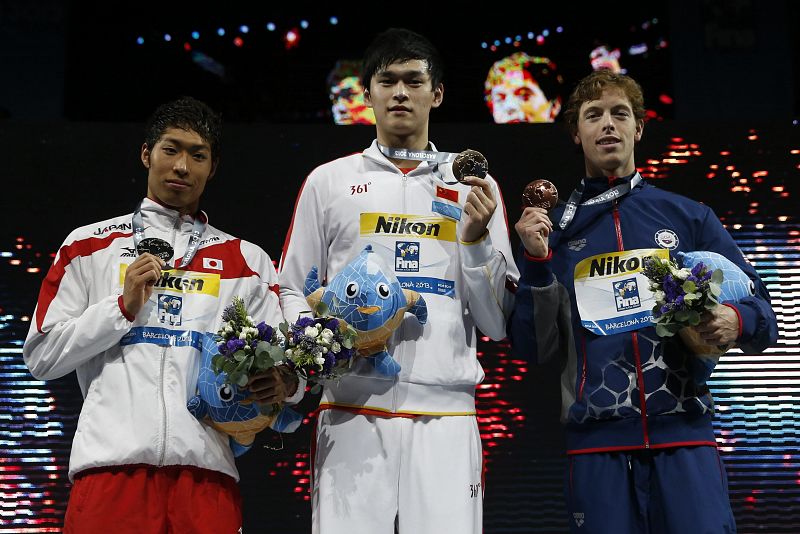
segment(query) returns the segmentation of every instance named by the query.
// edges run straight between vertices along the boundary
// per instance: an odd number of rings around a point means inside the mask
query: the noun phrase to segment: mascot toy
[[[325,310],[319,315],[331,315],[347,323],[355,329],[358,334],[356,344],[358,354],[371,360],[377,372],[387,376],[397,375],[402,367],[388,352],[386,344],[388,339],[401,323],[406,312],[413,314],[422,325],[427,322],[427,306],[422,296],[415,291],[402,288],[394,274],[373,250],[371,245],[367,245],[327,286],[321,288],[317,267],[313,267],[306,277],[304,293],[312,311]]]
[[[725,257],[717,253],[709,251],[696,251],[686,253],[678,252],[683,267],[691,269],[701,261],[709,271],[721,270],[723,274],[723,280],[720,294],[717,299],[720,303],[731,302],[735,303],[746,297],[754,295],[755,289],[753,281],[735,264]],[[693,373],[696,383],[704,384],[719,360],[720,356],[732,348],[734,344],[719,346],[706,344],[692,327],[680,329],[679,334],[682,340],[697,356]]]
[[[251,448],[257,433],[268,427],[279,432],[294,432],[302,421],[302,416],[290,408],[283,406],[276,414],[263,415],[257,403],[246,400],[247,394],[236,385],[227,383],[227,373],[215,374],[212,365],[212,358],[218,353],[217,344],[214,334],[206,333],[203,342],[202,358],[197,385],[197,394],[188,401],[187,408],[197,419],[206,423],[223,433],[228,435],[234,456],[239,456]]]

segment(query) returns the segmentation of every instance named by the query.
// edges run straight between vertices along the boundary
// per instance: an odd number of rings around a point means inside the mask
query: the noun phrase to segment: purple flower
[[[238,339],[232,339],[227,342],[228,355],[233,353],[245,347],[246,345],[245,341],[237,338]]]
[[[263,321],[256,326],[259,332],[259,336],[258,337],[262,340],[268,341],[272,339],[274,329]]]
[[[234,321],[237,317],[236,309],[234,304],[230,304],[225,307],[222,316],[223,321],[229,322]]]
[[[220,354],[227,355],[227,347],[226,343],[223,342],[218,345],[218,347],[217,347]]]
[[[327,328],[334,332],[336,332],[339,326],[339,321],[335,318],[328,320],[325,324],[325,328]]]
[[[309,317],[300,317],[295,324],[295,325],[298,329],[303,330],[307,327],[315,324],[315,320]]]
[[[700,276],[702,272],[705,267],[703,263],[699,261],[691,270],[691,272],[693,276],[698,277]]]

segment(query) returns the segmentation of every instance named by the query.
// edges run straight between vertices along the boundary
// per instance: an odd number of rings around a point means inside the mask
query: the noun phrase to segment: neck
[[[601,168],[591,165],[587,162],[585,167],[586,177],[625,177],[633,175],[637,170],[633,161],[630,162],[614,168]]]
[[[378,131],[377,138],[379,144],[390,148],[404,148],[410,150],[427,150],[429,145],[426,127],[424,132],[418,134],[404,135],[396,135]],[[400,168],[415,168],[421,163],[417,160],[401,160],[392,158],[388,158],[394,165]]]
[[[189,206],[181,207],[173,206],[166,203],[162,201],[153,194],[148,191],[147,198],[156,203],[160,205],[169,209],[177,211],[181,216],[186,215],[194,216],[198,212],[199,208],[199,202],[193,204]]]

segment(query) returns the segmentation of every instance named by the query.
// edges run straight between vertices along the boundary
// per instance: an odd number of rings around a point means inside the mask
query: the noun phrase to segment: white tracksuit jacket
[[[184,270],[165,271],[148,301],[132,322],[124,317],[119,304],[125,268],[136,259],[131,228],[132,213],[74,230],[62,245],[44,281],[24,349],[24,359],[32,374],[39,379],[55,379],[75,370],[84,398],[70,457],[69,478],[88,468],[134,464],[195,466],[225,473],[239,480],[227,436],[198,421],[186,408],[187,401],[195,394],[200,359],[199,344],[203,333],[218,331],[223,309],[237,295],[244,299],[251,316],[275,326],[282,321],[278,298],[277,276],[269,256],[262,249],[207,225],[195,257]],[[176,254],[168,265],[178,265],[189,241],[194,219],[145,199],[141,205],[146,238],[157,237],[171,244]]]
[[[283,253],[280,270],[281,304],[287,319],[292,321],[309,308],[302,293],[305,279],[312,266],[317,265],[323,284],[332,278],[369,243],[393,269],[403,287],[419,291],[427,302],[428,322],[423,327],[409,313],[389,341],[389,352],[403,368],[397,378],[378,375],[367,361],[360,359],[357,372],[325,385],[321,405],[369,409],[390,414],[463,415],[475,413],[474,390],[485,375],[476,357],[476,327],[496,341],[505,337],[505,324],[512,305],[511,293],[506,289],[507,279],[515,283],[519,275],[511,252],[505,209],[495,181],[489,177],[498,205],[484,238],[472,244],[459,243],[460,223],[456,224],[470,187],[462,184],[449,185],[435,175],[431,163],[423,162],[406,176],[383,155],[374,142],[366,151],[323,164],[310,174],[301,189]],[[442,167],[448,182],[454,181],[449,164]]]

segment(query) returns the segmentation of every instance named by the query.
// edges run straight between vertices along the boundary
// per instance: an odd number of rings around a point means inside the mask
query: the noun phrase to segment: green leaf
[[[244,360],[247,356],[244,350],[238,350],[233,354],[233,358],[236,362],[240,362]]]
[[[285,351],[281,347],[275,346],[270,346],[267,352],[271,360],[276,363],[283,361],[285,355]]]
[[[229,382],[238,385],[236,386],[242,387],[246,386],[248,381],[248,377],[246,373],[239,372],[235,371],[229,377]]]
[[[315,383],[310,389],[310,393],[315,395],[321,393],[322,389],[322,387],[319,383]]]
[[[684,297],[684,301],[687,302],[691,302],[696,301],[702,296],[698,293],[687,293]]]
[[[687,280],[682,284],[682,288],[684,292],[688,294],[693,293],[696,289],[696,285],[693,281]]]
[[[230,360],[226,360],[223,366],[223,370],[226,374],[230,375],[236,369],[238,365],[236,361]]]
[[[314,310],[315,315],[319,317],[326,316],[328,315],[330,311],[328,305],[324,302],[321,299]]]
[[[689,313],[688,322],[691,326],[697,326],[700,322],[700,315],[698,312],[694,311],[690,311]]]
[[[677,310],[674,314],[674,319],[679,322],[683,322],[687,320],[689,317],[689,312],[686,310]]]
[[[721,286],[719,283],[711,282],[709,285],[709,290],[712,296],[718,297],[721,293]]]
[[[671,337],[676,333],[662,323],[656,323],[656,332],[659,337]]]
[[[722,269],[716,269],[712,274],[710,281],[718,285],[721,285],[724,280],[724,275]]]
[[[287,322],[283,322],[279,324],[279,330],[283,333],[284,337],[288,337],[289,335],[289,327]]]

